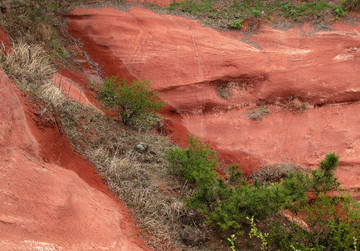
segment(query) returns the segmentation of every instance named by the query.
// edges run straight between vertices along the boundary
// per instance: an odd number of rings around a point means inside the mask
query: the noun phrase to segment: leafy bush
[[[339,182],[338,182],[336,177],[335,177],[334,173],[338,165],[339,157],[334,153],[330,153],[326,155],[324,160],[320,162],[319,167],[319,168],[313,171],[312,172],[312,188],[316,193],[323,192],[325,193],[331,190],[335,189],[339,186]]]
[[[274,245],[274,249],[285,250],[359,250],[360,245],[357,241],[359,237],[360,227],[360,212],[358,203],[353,200],[350,196],[330,197],[324,195],[320,195],[317,199],[309,203],[305,204],[298,215],[302,215],[302,219],[308,226],[307,230],[302,229],[298,226],[293,224],[286,227],[282,224],[276,223],[270,232],[269,241]]]
[[[285,184],[281,183],[269,183],[261,185],[247,183],[242,178],[241,172],[238,165],[229,166],[229,174],[228,183],[221,179],[218,179],[215,169],[219,167],[219,164],[216,152],[210,149],[208,145],[200,143],[199,139],[190,137],[190,141],[189,148],[185,149],[175,148],[169,151],[168,158],[174,171],[194,186],[194,190],[190,198],[188,198],[188,206],[194,209],[197,209],[208,216],[208,223],[219,226],[221,230],[236,229],[240,229],[243,222],[246,222],[246,217],[250,217],[254,216],[258,219],[264,219],[272,215],[286,205],[291,205],[291,203],[305,196],[305,192],[300,193],[298,189],[301,183],[297,180],[297,186],[290,182]]]
[[[237,19],[231,24],[231,28],[238,29],[242,28],[243,26],[243,20],[241,19]]]
[[[338,163],[339,157],[334,153],[327,154],[324,160],[320,162],[319,167],[310,174],[298,173],[286,173],[285,177],[279,182],[264,182],[260,185],[255,179],[254,185],[242,179],[242,175],[238,165],[233,165],[228,168],[229,175],[226,180],[218,178],[215,169],[219,167],[219,162],[215,151],[211,150],[208,145],[202,143],[196,138],[190,137],[190,143],[187,149],[174,148],[169,151],[168,158],[174,171],[184,179],[192,184],[193,190],[188,200],[188,206],[203,214],[207,219],[207,223],[216,226],[223,231],[231,230],[241,234],[243,224],[247,224],[247,220],[253,217],[263,220],[273,216],[282,209],[290,209],[294,213],[300,216],[309,225],[310,233],[295,225],[285,230],[278,225],[269,235],[269,244],[283,250],[297,249],[304,250],[311,248],[318,250],[333,248],[333,250],[348,250],[358,244],[356,243],[360,229],[360,213],[359,206],[353,203],[350,197],[331,198],[327,196],[327,192],[338,187],[339,183],[334,175]],[[312,201],[307,200],[309,192],[317,195],[316,199]],[[251,235],[256,236],[261,232],[255,232],[253,224]],[[264,249],[268,241],[262,238],[262,248]]]
[[[208,145],[201,143],[198,138],[191,136],[188,149],[183,150],[179,148],[169,149],[168,158],[172,167],[177,174],[179,174],[196,187],[195,191],[189,201],[190,206],[195,209],[202,208],[205,204],[208,208],[203,210],[210,209],[211,205],[215,198],[218,182],[216,178],[216,173],[214,170],[218,165],[218,160],[216,152],[210,149]]]
[[[113,76],[109,78],[106,78],[99,90],[96,91],[97,95],[102,101],[105,107],[114,109],[119,113],[124,124],[128,124],[134,120],[144,120],[152,112],[158,111],[166,104],[158,98],[158,94],[150,89],[149,81],[144,80],[138,81],[134,80],[130,85],[124,78],[120,79],[118,76]]]
[[[337,18],[345,16],[345,12],[341,6],[335,6],[334,9],[335,14],[336,12],[336,17],[339,17]]]
[[[260,16],[261,13],[260,10],[254,9],[253,8],[252,13],[256,16]]]

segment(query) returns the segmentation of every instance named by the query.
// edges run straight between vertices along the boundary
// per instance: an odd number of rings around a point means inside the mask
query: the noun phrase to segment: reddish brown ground
[[[286,31],[275,29],[265,26],[255,34],[247,36],[238,32],[220,32],[201,26],[197,21],[168,15],[160,15],[148,10],[133,8],[128,12],[106,8],[101,10],[87,9],[76,9],[71,12],[68,25],[70,34],[83,41],[83,48],[93,60],[101,65],[105,75],[119,74],[133,79],[152,78],[154,87],[169,104],[166,112],[169,130],[177,141],[183,144],[189,131],[212,145],[226,161],[239,162],[246,174],[258,169],[261,165],[288,162],[314,168],[327,152],[334,151],[342,157],[338,173],[339,178],[346,188],[360,189],[360,127],[360,102],[360,85],[358,68],[360,67],[360,25],[351,26],[340,23],[334,24],[331,31],[314,32],[308,24],[303,29],[293,28]],[[251,120],[246,116],[248,109],[260,104],[267,104],[271,114],[260,121]],[[218,86],[229,84],[230,101],[218,96]],[[303,112],[291,111],[293,105],[299,105],[306,101],[310,106]]]
[[[0,69],[0,206],[0,244],[1,250],[105,250],[148,250],[140,239],[138,231],[135,227],[130,214],[118,200],[112,196],[93,166],[73,151],[65,136],[60,133],[57,123],[48,115],[49,120],[40,117],[41,107],[41,102],[37,102],[21,95],[7,77]]]
[[[140,4],[147,3],[155,4],[162,7],[167,7],[171,5],[172,3],[177,2],[181,2],[181,0],[126,0],[127,2],[140,3]]]

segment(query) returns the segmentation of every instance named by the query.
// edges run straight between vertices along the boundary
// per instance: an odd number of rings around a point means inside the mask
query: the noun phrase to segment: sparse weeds
[[[282,179],[286,178],[292,173],[303,173],[310,170],[305,169],[300,166],[294,164],[288,163],[281,163],[283,164],[278,164],[264,167],[258,171],[251,174],[251,179],[255,180],[261,184],[265,183],[266,182],[277,182],[281,180]]]
[[[230,1],[226,2],[219,0],[204,0],[200,1],[190,0],[172,4],[167,10],[171,12],[176,12],[181,13],[186,12],[196,17],[205,23],[216,27],[225,28],[239,29],[243,27],[243,20],[254,20],[262,18],[267,19],[277,22],[283,22],[284,18],[294,24],[298,22],[302,23],[313,20],[319,22],[318,18],[325,22],[332,22],[336,19],[345,15],[347,10],[358,8],[359,0],[349,0],[329,2],[325,1],[262,1],[258,0],[254,1]],[[250,21],[248,28],[252,29],[260,26],[258,25],[252,26]]]
[[[218,87],[217,92],[220,97],[224,99],[230,100],[231,94],[229,88],[230,87],[226,84],[223,84]]]
[[[270,114],[270,112],[266,106],[259,106],[261,107],[250,108],[246,114],[248,118],[258,121],[262,120],[264,117]]]
[[[57,61],[69,59],[70,55],[67,50],[65,40],[59,33],[59,28],[61,23],[58,15],[60,14],[60,5],[66,5],[66,0],[63,0],[62,3],[56,4],[50,0],[40,0],[36,1],[18,1],[18,5],[15,1],[3,5],[6,9],[0,21],[1,26],[4,27],[9,34],[16,42],[23,41],[28,44],[38,44],[44,47],[49,48],[52,55]]]
[[[248,216],[247,218],[250,222],[251,228],[251,232],[250,230],[249,236],[250,238],[254,237],[258,238],[261,242],[261,249],[264,250],[265,250],[268,245],[268,241],[267,240],[269,233],[264,233],[259,230],[254,222],[254,217],[249,218]]]

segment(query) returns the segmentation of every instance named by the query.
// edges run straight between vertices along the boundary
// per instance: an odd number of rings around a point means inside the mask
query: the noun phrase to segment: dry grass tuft
[[[55,107],[58,107],[64,105],[64,103],[68,101],[63,94],[60,89],[53,84],[52,81],[48,80],[49,81],[45,81],[45,82],[39,89],[40,96],[44,99],[51,102]]]
[[[283,164],[278,164],[270,166],[267,166],[258,171],[251,174],[251,179],[257,180],[261,185],[265,182],[275,182],[279,181],[279,180],[287,177],[291,173],[300,173],[308,171],[308,170],[301,167],[301,166],[289,163],[281,163]]]
[[[31,46],[25,43],[18,43],[13,45],[11,52],[7,55],[5,55],[4,59],[3,66],[7,73],[19,84],[21,89],[28,91],[33,91],[40,87],[44,82],[48,80],[50,76],[56,72],[56,70],[54,66],[51,62],[49,58],[45,53],[41,46],[37,45],[33,45]]]

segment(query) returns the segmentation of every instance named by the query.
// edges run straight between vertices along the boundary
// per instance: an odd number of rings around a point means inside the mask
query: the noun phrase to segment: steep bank
[[[221,153],[225,159],[240,163],[243,170],[248,173],[258,169],[261,165],[288,162],[313,168],[327,151],[335,151],[341,156],[340,181],[354,185],[348,178],[348,173],[357,176],[355,167],[359,164],[360,134],[358,129],[359,119],[356,115],[359,109],[360,88],[358,78],[358,72],[360,52],[360,26],[350,26],[339,23],[334,25],[331,31],[315,32],[309,25],[301,29],[293,28],[286,31],[264,27],[252,36],[231,32],[220,32],[202,26],[196,21],[179,17],[155,14],[151,11],[137,8],[133,8],[128,12],[111,9],[77,9],[70,12],[68,25],[70,34],[83,42],[83,48],[93,60],[102,65],[105,75],[119,74],[131,78],[152,78],[154,87],[169,104],[168,113],[173,125],[183,128],[208,142]],[[248,118],[248,109],[266,104],[271,113],[258,122]],[[172,130],[176,139],[182,143],[187,135]],[[219,92],[225,86],[225,96]],[[302,103],[308,108],[300,111]]]
[[[134,226],[130,215],[124,207],[110,194],[93,166],[73,151],[62,133],[60,133],[56,123],[45,123],[40,118],[37,104],[32,102],[26,102],[26,98],[18,92],[1,69],[0,76],[0,127],[0,196],[2,202],[0,206],[0,245],[3,250],[34,249],[63,249],[72,250],[76,249],[87,250],[111,249],[120,250],[148,250],[140,240],[136,238],[138,231]]]

